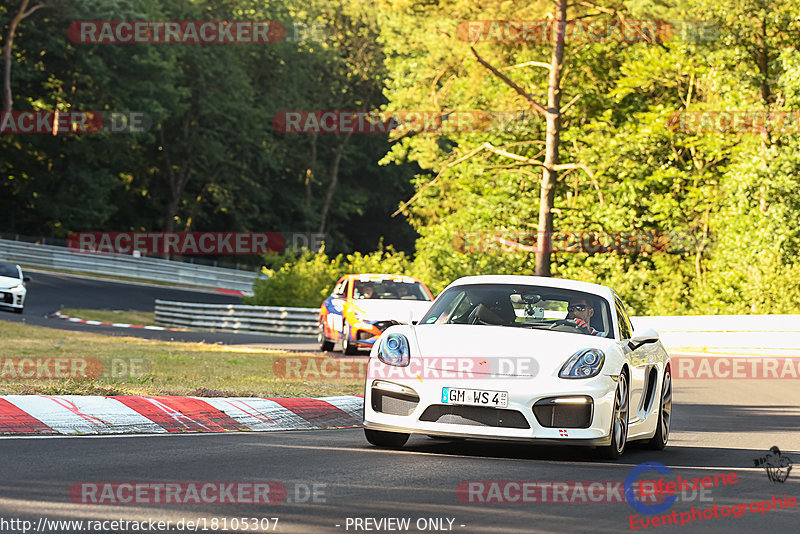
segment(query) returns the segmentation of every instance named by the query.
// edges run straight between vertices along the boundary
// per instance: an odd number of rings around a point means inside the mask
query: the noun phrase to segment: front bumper
[[[610,443],[610,433],[616,382],[615,377],[601,375],[589,379],[569,380],[551,376],[493,378],[463,380],[453,379],[411,379],[367,378],[364,409],[364,426],[368,429],[415,434],[480,439],[526,441],[594,446],[602,446]],[[536,415],[533,408],[537,402],[553,399],[573,400],[580,397],[590,399],[591,411],[586,423],[575,423],[573,417],[562,418],[558,420],[574,422],[551,427],[553,421]],[[442,403],[442,387],[508,392],[507,408],[467,407]],[[385,386],[394,389],[409,388],[415,395],[394,393],[396,400],[386,393]],[[388,395],[390,402],[383,401]]]
[[[15,308],[23,308],[26,295],[26,289],[16,290],[5,288],[0,290],[0,306]]]

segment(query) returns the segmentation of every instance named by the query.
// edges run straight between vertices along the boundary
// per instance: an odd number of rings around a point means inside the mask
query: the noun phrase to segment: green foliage
[[[371,273],[394,274],[411,274],[412,266],[404,252],[398,252],[391,246],[384,248],[381,242],[378,250],[369,254],[356,253],[347,255],[339,254],[332,259],[322,250],[316,253],[305,249],[299,254],[288,254],[278,257],[265,256],[265,263],[273,268],[264,267],[262,271],[266,278],[259,279],[254,286],[254,296],[246,299],[246,303],[255,305],[280,306],[317,307],[329,296],[335,284],[343,274]]]

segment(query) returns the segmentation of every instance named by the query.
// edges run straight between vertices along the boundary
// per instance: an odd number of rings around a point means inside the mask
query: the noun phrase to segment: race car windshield
[[[595,295],[572,290],[524,285],[502,284],[478,284],[458,286],[446,290],[421,320],[419,324],[457,324],[488,325],[551,330],[609,337],[613,337],[608,302]]]
[[[356,281],[353,294],[354,299],[406,300],[427,301],[431,300],[428,294],[419,282],[408,282],[389,280],[376,280],[374,281]]]
[[[0,263],[0,276],[4,277],[19,278],[19,273],[16,266],[11,264],[4,263]]]

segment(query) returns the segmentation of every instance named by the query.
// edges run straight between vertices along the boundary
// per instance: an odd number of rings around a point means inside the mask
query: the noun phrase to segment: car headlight
[[[24,289],[24,285],[22,284],[18,284],[20,285],[17,285],[8,289],[10,291],[20,291]]]
[[[604,354],[602,350],[593,348],[591,349],[582,349],[573,354],[562,367],[559,373],[559,378],[587,378],[595,376],[599,373],[603,366],[604,360]]]
[[[386,364],[394,366],[408,366],[410,361],[409,346],[407,338],[404,335],[392,333],[384,337],[381,342],[378,352],[378,357],[380,361]]]

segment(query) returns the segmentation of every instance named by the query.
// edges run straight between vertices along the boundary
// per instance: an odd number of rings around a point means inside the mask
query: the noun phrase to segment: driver
[[[402,299],[409,295],[407,284],[399,283],[394,286],[394,291],[398,299]]]
[[[357,285],[356,289],[359,293],[359,296],[356,298],[367,299],[372,299],[374,296],[374,286],[370,283],[365,283],[358,287]]]
[[[580,327],[588,329],[592,335],[597,335],[601,333],[590,326],[590,320],[594,313],[594,309],[590,302],[583,297],[574,297],[569,300],[567,308],[568,312],[566,319],[568,320],[572,320]]]

